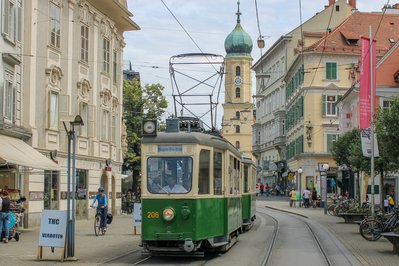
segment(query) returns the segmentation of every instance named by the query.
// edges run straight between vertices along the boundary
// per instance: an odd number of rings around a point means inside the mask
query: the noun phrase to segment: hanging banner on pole
[[[360,70],[360,84],[359,107],[359,124],[361,132],[361,142],[363,155],[367,157],[371,157],[371,98],[372,96],[375,100],[376,94],[376,42],[374,39],[372,47],[372,52],[370,53],[370,38],[361,37],[361,47]],[[376,134],[374,134],[374,157],[379,157],[378,147],[376,139]],[[371,84],[370,80],[371,74],[372,76],[373,84]],[[372,56],[371,61],[370,58],[370,54]]]

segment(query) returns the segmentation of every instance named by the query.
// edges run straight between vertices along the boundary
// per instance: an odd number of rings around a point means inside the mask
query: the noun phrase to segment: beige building
[[[301,50],[301,47],[305,47],[310,46],[324,36],[323,28],[328,26],[332,29],[336,28],[339,24],[351,15],[356,8],[356,1],[337,0],[339,1],[328,1],[328,5],[321,11],[288,33],[280,37],[264,54],[254,65],[253,69],[256,73],[256,122],[254,128],[254,135],[253,152],[257,158],[257,165],[263,168],[263,172],[259,175],[259,179],[265,183],[277,183],[283,186],[287,186],[287,167],[285,169],[287,152],[287,122],[286,118],[287,114],[286,110],[290,102],[286,102],[288,86],[294,86],[285,80],[286,76],[295,76],[297,86],[302,82],[303,68],[297,73],[290,73],[289,71]],[[291,170],[296,171],[296,166],[291,165]],[[329,17],[334,17],[331,21]]]
[[[76,218],[88,218],[94,214],[89,208],[89,203],[97,192],[98,186],[103,186],[109,198],[110,211],[116,215],[120,210],[121,202],[121,169],[126,142],[124,128],[122,121],[122,81],[122,63],[124,43],[123,32],[140,29],[131,19],[132,15],[128,10],[126,0],[37,0],[23,1],[23,10],[20,9],[21,1],[7,1],[18,10],[14,14],[24,19],[17,20],[24,35],[19,38],[20,31],[15,31],[16,54],[24,54],[23,58],[10,57],[2,60],[14,65],[15,103],[14,125],[23,133],[15,134],[15,141],[8,141],[8,145],[24,151],[18,159],[11,158],[12,150],[2,158],[9,170],[8,174],[10,181],[7,187],[20,190],[21,194],[27,197],[25,219],[25,226],[37,226],[40,221],[40,214],[43,209],[56,209],[65,210],[67,203],[67,148],[68,138],[62,121],[65,116],[81,116],[85,125],[76,129]],[[4,173],[6,166],[1,166]],[[18,65],[22,66],[21,72]]]
[[[223,105],[223,119],[222,126],[223,136],[244,153],[248,156],[252,158],[252,127],[253,123],[252,85],[251,68],[253,59],[250,54],[252,50],[252,41],[249,35],[242,28],[240,22],[240,12],[238,9],[237,16],[237,23],[235,28],[227,37],[225,41],[225,49],[227,54],[225,58],[225,68],[226,72],[225,79],[225,102]]]

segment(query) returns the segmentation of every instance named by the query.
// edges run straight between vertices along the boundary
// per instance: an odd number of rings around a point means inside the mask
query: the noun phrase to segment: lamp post
[[[302,176],[301,178],[303,170],[301,167],[297,170],[297,171],[299,175],[299,197],[300,195],[299,199],[300,199],[299,203],[299,207],[302,207],[302,199],[303,201],[302,196]]]
[[[74,238],[75,234],[75,203],[76,185],[75,183],[76,179],[76,169],[75,160],[76,162],[75,153],[76,146],[75,144],[76,140],[75,131],[75,126],[80,126],[84,125],[83,121],[80,115],[74,116],[68,116],[62,119],[64,127],[68,137],[68,148],[67,171],[67,254],[67,258],[74,258],[75,242]],[[71,202],[71,158],[72,160],[72,205]],[[67,129],[66,122],[69,123],[69,130]],[[72,144],[72,159],[71,156],[71,142]],[[72,212],[70,211],[72,206]]]
[[[323,203],[324,201],[323,207],[324,205],[324,213],[326,216],[327,212],[327,172],[329,168],[329,165],[326,163],[322,165],[323,171],[321,171],[321,175],[322,191],[321,190],[322,198]]]

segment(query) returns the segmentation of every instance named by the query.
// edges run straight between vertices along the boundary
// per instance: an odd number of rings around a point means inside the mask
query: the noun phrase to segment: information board
[[[134,203],[134,209],[133,214],[134,226],[137,227],[141,227],[142,217],[141,203]]]
[[[65,245],[66,234],[67,220],[67,211],[51,210],[43,210],[41,217],[40,231],[39,240],[39,246],[48,247],[64,247]]]

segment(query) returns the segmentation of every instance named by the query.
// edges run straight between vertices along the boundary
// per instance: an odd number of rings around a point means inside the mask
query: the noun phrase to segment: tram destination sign
[[[158,145],[158,153],[181,153],[183,150],[182,145]]]

